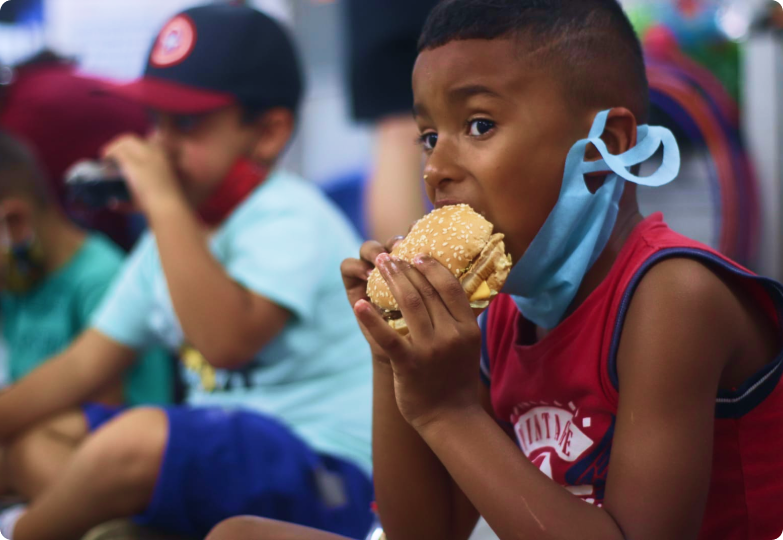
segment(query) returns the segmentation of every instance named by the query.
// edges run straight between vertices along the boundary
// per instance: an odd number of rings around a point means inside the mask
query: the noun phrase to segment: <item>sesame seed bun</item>
[[[440,263],[459,279],[477,315],[489,306],[489,301],[499,292],[506,280],[511,268],[510,256],[506,254],[502,234],[493,234],[493,225],[469,206],[464,204],[443,207],[432,212],[417,222],[404,240],[395,247],[391,255],[409,263],[419,254],[429,255]],[[402,334],[407,334],[407,327],[399,311],[399,306],[382,276],[376,268],[368,279],[367,294],[372,303],[381,309],[390,325]]]

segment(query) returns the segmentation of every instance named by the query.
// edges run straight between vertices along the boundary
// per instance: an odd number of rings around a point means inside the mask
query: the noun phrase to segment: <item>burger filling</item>
[[[487,308],[489,301],[496,293],[491,290],[487,282],[485,280],[469,299],[472,307],[477,308]],[[380,311],[385,321],[389,321],[398,320],[403,318],[400,310],[386,310],[384,309]]]

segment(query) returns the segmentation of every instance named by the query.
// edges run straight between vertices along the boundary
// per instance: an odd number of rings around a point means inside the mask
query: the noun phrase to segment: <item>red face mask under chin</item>
[[[216,226],[223,222],[232,212],[240,204],[267,178],[268,170],[247,159],[239,159],[226,177],[210,196],[198,209],[198,214],[203,222],[209,226]]]

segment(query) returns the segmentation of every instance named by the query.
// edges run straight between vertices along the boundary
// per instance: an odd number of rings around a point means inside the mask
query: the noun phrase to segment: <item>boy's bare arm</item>
[[[230,369],[240,367],[282,331],[289,317],[289,312],[263,297],[249,291],[234,282],[210,252],[203,232],[192,211],[183,200],[171,200],[151,206],[148,215],[157,242],[163,269],[177,316],[188,339],[213,366]]]
[[[477,368],[472,353],[481,338],[461,289],[442,267],[426,259],[415,267],[382,263],[381,268],[401,306],[413,339],[402,340],[367,306],[357,309],[361,322],[392,359],[394,366],[396,403],[407,422],[415,427],[460,487],[502,539],[668,540],[697,538],[709,485],[715,399],[721,373],[740,343],[736,321],[746,316],[727,288],[711,271],[697,265],[684,275],[681,260],[662,263],[648,274],[634,297],[626,323],[619,356],[621,399],[604,508],[587,504],[550,480],[522,454],[475,399],[468,382]]]
[[[395,400],[393,375],[388,361],[374,360],[373,454],[373,469],[377,503],[382,525],[389,540],[467,540],[478,521],[478,513],[453,480],[442,464],[416,431],[401,416]]]
[[[350,540],[344,537],[289,523],[274,521],[256,517],[244,516],[229,519],[221,523],[211,531],[205,540]]]
[[[389,540],[407,540],[448,538],[454,540],[468,537],[478,518],[477,512],[455,484],[443,466],[417,433],[400,414],[395,398],[394,377],[388,358],[366,329],[362,328],[373,353],[373,462],[377,501],[382,524]],[[349,302],[352,306],[366,300],[367,279],[377,257],[390,251],[399,238],[389,240],[386,246],[374,241],[367,242],[362,246],[359,259],[349,259],[343,262],[341,270]],[[474,375],[478,380],[478,369]]]
[[[124,136],[109,146],[104,154],[119,163],[134,193],[135,199],[144,211],[155,236],[163,270],[177,317],[189,342],[215,367],[231,369],[240,367],[251,359],[283,329],[290,316],[289,312],[265,298],[249,291],[233,281],[209,250],[206,235],[175,179],[161,144],[144,140],[134,136]]]
[[[763,341],[748,309],[718,276],[695,260],[675,259],[656,265],[643,280],[631,303],[618,354],[620,401],[604,507],[622,524],[626,537],[636,539],[697,538],[702,522],[711,478],[716,398],[723,372],[730,361],[738,357],[751,341]]]
[[[0,441],[6,441],[37,423],[55,414],[80,405],[120,378],[124,371],[131,366],[136,356],[135,351],[112,340],[95,330],[89,329],[73,342],[71,346],[62,353],[48,361],[0,395]]]

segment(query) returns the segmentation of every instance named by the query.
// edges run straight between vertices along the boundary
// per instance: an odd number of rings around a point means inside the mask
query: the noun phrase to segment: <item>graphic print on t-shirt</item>
[[[563,483],[570,492],[590,503],[603,500],[614,422],[613,418],[607,423],[604,418],[595,424],[591,416],[584,414],[571,402],[566,405],[555,402],[551,404],[536,404],[524,403],[514,408],[511,420],[517,442],[527,458],[551,479]],[[602,436],[601,429],[606,429]]]

